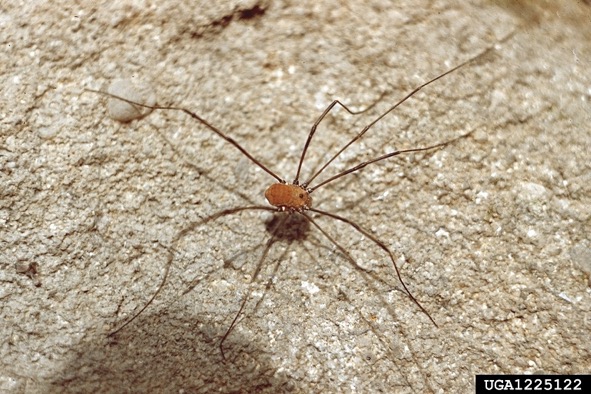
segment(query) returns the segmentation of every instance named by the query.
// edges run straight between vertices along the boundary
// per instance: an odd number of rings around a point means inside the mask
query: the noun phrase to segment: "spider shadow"
[[[220,342],[220,350],[223,359],[226,359],[224,351],[224,343],[237,325],[249,317],[245,312],[246,306],[253,296],[253,289],[268,266],[272,272],[267,274],[267,279],[261,294],[250,309],[249,315],[253,315],[257,312],[273,286],[277,277],[281,264],[286,258],[294,242],[301,244],[303,240],[307,239],[310,228],[310,222],[303,216],[298,214],[286,212],[274,212],[265,221],[266,242],[259,243],[254,247],[234,255],[224,261],[224,267],[232,267],[237,259],[250,255],[262,248],[250,281],[247,285],[248,289],[237,312]],[[285,245],[276,258],[270,254],[276,243]],[[230,340],[233,346],[244,346],[244,344],[239,344],[234,340]],[[305,251],[310,254],[309,250]]]
[[[239,392],[275,392],[298,391],[298,382],[278,370],[270,354],[264,349],[238,333],[233,334],[242,345],[234,350],[231,358],[221,364],[218,346],[219,338],[223,333],[216,327],[210,324],[206,315],[187,314],[185,309],[177,305],[170,305],[166,308],[152,309],[140,316],[136,322],[138,329],[128,329],[121,332],[113,339],[103,335],[93,336],[91,341],[80,341],[72,351],[78,355],[62,367],[62,371],[54,376],[47,392],[79,393],[84,392]]]

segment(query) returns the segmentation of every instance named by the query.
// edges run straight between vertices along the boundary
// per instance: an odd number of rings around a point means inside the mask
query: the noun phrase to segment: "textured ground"
[[[230,1],[214,6],[175,1],[122,1],[118,6],[85,2],[11,2],[0,6],[0,207],[0,391],[30,393],[75,392],[470,392],[475,373],[583,373],[591,369],[591,290],[588,283],[591,261],[591,73],[591,7],[582,1],[543,2],[483,1]],[[420,83],[492,47],[488,55],[425,89],[377,125],[326,172],[327,176],[388,150],[429,145],[475,130],[473,135],[435,153],[406,155],[375,166],[314,191],[315,206],[348,217],[372,231],[394,251],[407,285],[439,324],[437,329],[404,293],[383,251],[351,228],[322,217],[317,222],[352,254],[357,267],[315,229],[295,221],[270,244],[266,242],[278,219],[267,213],[244,212],[186,230],[191,223],[225,208],[265,203],[262,192],[273,179],[222,140],[181,112],[159,111],[125,125],[107,117],[107,99],[82,89],[106,89],[116,78],[151,87],[160,104],[178,104],[194,110],[244,145],[251,153],[283,177],[292,180],[309,127],[335,97],[359,110],[384,97],[373,109],[355,118],[339,110],[322,122],[304,167],[305,176],[363,127]],[[170,278],[152,305],[113,339],[106,335],[140,309],[157,289],[172,252]],[[243,318],[225,342],[225,364],[217,347],[249,289],[253,290]],[[252,286],[248,286],[258,264],[261,271]]]

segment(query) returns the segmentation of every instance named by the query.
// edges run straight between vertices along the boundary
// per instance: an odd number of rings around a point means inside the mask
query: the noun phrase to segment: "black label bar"
[[[591,375],[476,375],[475,390],[476,394],[511,393],[559,393],[563,394],[574,393],[591,393]]]

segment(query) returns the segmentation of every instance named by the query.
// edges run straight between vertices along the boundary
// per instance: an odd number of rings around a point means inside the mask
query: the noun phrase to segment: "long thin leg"
[[[283,226],[286,220],[287,216],[286,216],[275,225],[271,231],[271,237],[267,242],[265,248],[257,265],[256,269],[251,278],[249,285],[249,289],[247,293],[244,297],[240,307],[230,325],[221,339],[219,345],[220,352],[224,361],[226,360],[223,345],[225,341],[233,330],[237,324],[239,317],[243,311],[252,293],[252,285],[257,278],[262,268],[264,262],[272,246],[278,239],[276,235],[279,228]],[[278,268],[280,259],[279,260],[275,267],[273,275],[270,277],[266,287],[267,291],[270,286],[271,282]],[[255,307],[256,310],[261,300],[258,301]]]
[[[245,207],[241,207],[226,209],[218,212],[193,223],[182,230],[175,236],[172,242],[173,247],[169,247],[169,253],[163,278],[157,290],[143,307],[121,326],[108,334],[110,338],[122,330],[132,322],[148,308],[148,307],[155,299],[163,288],[167,279],[174,256],[174,245],[186,234],[199,226],[218,219],[222,217],[247,210],[267,210],[275,212],[276,209],[264,206],[249,206]]]
[[[328,216],[348,224],[354,228],[359,232],[371,240],[388,254],[393,265],[399,280],[404,289],[411,299],[436,327],[439,327],[434,320],[424,307],[419,302],[412,294],[402,279],[401,275],[394,258],[393,254],[385,244],[375,236],[368,231],[364,229],[354,222],[346,218],[324,211],[316,209],[310,209],[310,211],[323,215]],[[329,239],[341,252],[349,258],[352,259],[349,253],[331,236],[322,229],[310,216],[305,213],[300,213],[305,217]]]
[[[255,158],[244,148],[236,141],[195,113],[185,108],[172,106],[152,106],[132,101],[106,92],[90,89],[84,89],[84,91],[100,94],[106,96],[126,102],[126,103],[156,110],[170,110],[181,111],[193,118],[228,142],[259,167],[280,182],[285,184],[285,181],[277,175],[260,161]]]
[[[422,84],[413,90],[391,107],[389,109],[366,126],[339,151],[322,167],[312,176],[307,181],[302,184],[302,186],[306,187],[338,157],[341,153],[358,140],[373,126],[383,118],[403,103],[413,96],[422,89],[427,86],[466,65],[486,55],[491,49],[487,49],[487,50],[475,56],[430,80]]]
[[[358,111],[354,111],[350,109],[341,102],[339,100],[335,100],[330,104],[327,107],[315,122],[312,126],[303,149],[295,178],[293,182],[295,185],[299,184],[299,178],[304,159],[312,139],[316,132],[317,127],[325,117],[333,108],[337,104],[343,108],[352,115],[357,115],[365,112],[369,110],[375,106],[383,97],[385,93],[381,93],[383,94],[376,101],[366,108],[362,110]]]
[[[389,158],[395,156],[405,153],[425,151],[431,150],[444,147],[456,141],[467,137],[475,131],[473,130],[455,138],[451,140],[426,147],[409,149],[390,152],[376,158],[361,163],[355,166],[341,172],[308,189],[309,193],[333,181],[346,175],[360,170],[370,164],[378,162]]]

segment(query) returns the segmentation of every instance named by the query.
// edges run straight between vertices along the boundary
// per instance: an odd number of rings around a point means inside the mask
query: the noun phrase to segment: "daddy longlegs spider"
[[[174,256],[174,245],[185,235],[196,227],[226,216],[249,210],[280,212],[290,215],[299,215],[319,231],[350,261],[354,260],[344,247],[322,228],[308,212],[332,218],[348,225],[367,238],[386,253],[405,292],[412,301],[428,318],[434,326],[439,327],[433,318],[412,293],[403,280],[392,251],[385,243],[370,232],[351,220],[342,216],[312,207],[312,195],[316,190],[349,174],[359,171],[369,165],[406,153],[430,151],[443,148],[472,134],[473,130],[447,141],[424,147],[391,151],[373,159],[365,161],[338,173],[314,185],[313,181],[343,152],[362,137],[378,122],[425,87],[450,74],[488,53],[490,48],[476,56],[421,84],[367,125],[324,164],[306,180],[302,182],[300,178],[302,166],[312,140],[320,123],[335,106],[339,106],[352,115],[357,115],[371,109],[375,103],[362,111],[354,111],[338,100],[332,101],[313,124],[311,128],[301,154],[296,174],[292,182],[287,182],[250,153],[238,142],[197,114],[183,107],[172,106],[148,105],[136,102],[105,92],[89,89],[84,90],[107,96],[127,103],[131,105],[157,110],[171,110],[183,112],[229,143],[253,163],[277,181],[265,190],[265,196],[271,206],[254,205],[225,209],[191,224],[176,235],[173,240],[173,247],[169,248],[169,256],[161,284],[146,304],[121,326],[108,335],[112,336],[117,334],[139,316],[155,299],[165,284]],[[223,359],[225,360],[223,345],[235,326],[251,294],[250,290],[244,298],[238,311],[219,343],[219,348]],[[251,285],[257,279],[258,267],[251,280]],[[260,264],[265,260],[268,249],[263,254]]]

